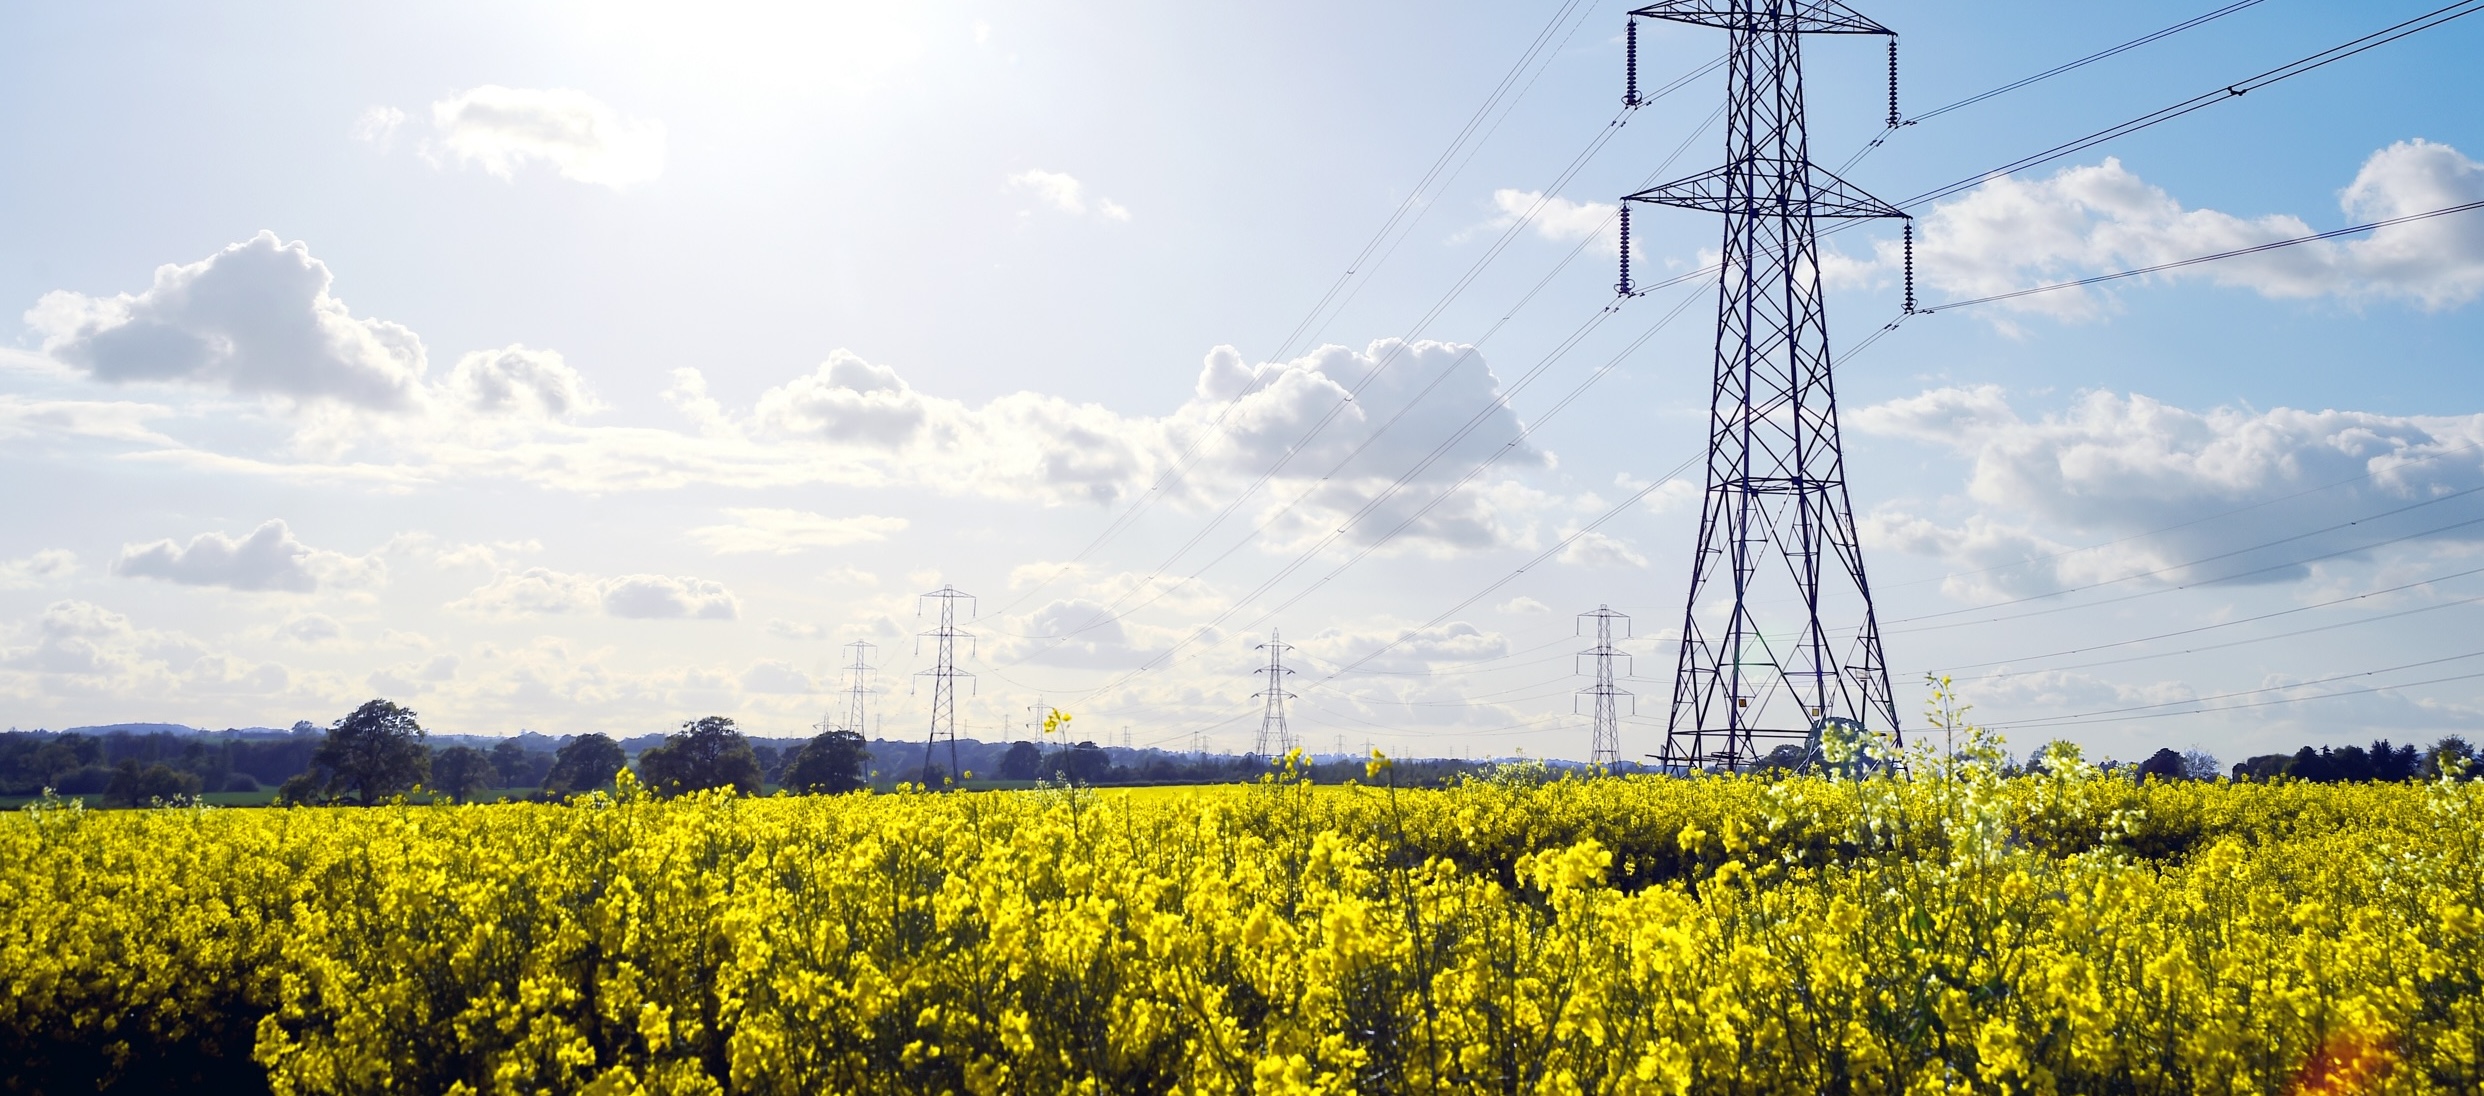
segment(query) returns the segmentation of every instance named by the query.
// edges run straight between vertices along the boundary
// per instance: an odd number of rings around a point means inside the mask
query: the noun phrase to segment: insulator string
[[[1888,111],[1887,126],[1894,130],[1901,125],[1898,92],[1898,40],[1893,35],[1889,40],[1887,48],[1888,82]]]
[[[1625,202],[1619,210],[1619,278],[1617,289],[1620,296],[1627,297],[1633,295],[1630,270],[1630,209]]]
[[[1913,242],[1912,223],[1909,219],[1902,224],[1904,285],[1903,315],[1912,315],[1917,313],[1913,264]]]
[[[1634,18],[1626,20],[1626,85],[1624,105],[1634,109],[1642,104],[1638,91],[1637,70],[1638,50],[1636,22]]]

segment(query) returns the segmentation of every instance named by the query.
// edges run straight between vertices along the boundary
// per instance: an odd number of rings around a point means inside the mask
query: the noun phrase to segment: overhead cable
[[[1990,171],[1975,175],[1895,203],[1899,209],[1909,209],[1939,200],[2001,177],[2067,156],[2105,142],[2166,122],[2218,103],[2224,102],[2484,10],[2484,0],[2462,0],[2438,9],[2169,106],[2058,145]]]
[[[2264,0],[2238,0],[2225,6],[2137,38],[2132,39],[2038,73],[1905,119],[1885,129],[1838,168],[1836,174],[1844,175],[1869,153],[1882,145],[1888,137],[1899,130],[2075,70],[2256,5]]]
[[[1940,312],[2060,290],[2077,288],[2255,254],[2484,208],[2484,199],[2462,204],[2215,253],[2138,268],[1963,300],[1944,302],[1932,307],[1919,309],[1916,315],[1931,315]]]
[[[1269,360],[1279,364],[1287,359],[1286,349],[1313,326],[1339,294],[1410,213],[1429,207],[1425,199],[1433,184],[1516,84],[1520,76],[1540,57],[1558,29],[1575,11],[1582,23],[1589,12],[1580,10],[1583,0],[1570,0],[1556,11],[1418,181],[1315,304],[1278,345],[1280,351]],[[1145,509],[1183,475],[1190,459],[1208,438],[1219,434],[1244,397],[1255,390],[1269,370],[1265,365],[1231,397],[1206,430],[1201,431],[1163,473],[1081,551],[1046,580],[1032,585],[997,612],[1002,616],[1049,585],[1129,527]]]

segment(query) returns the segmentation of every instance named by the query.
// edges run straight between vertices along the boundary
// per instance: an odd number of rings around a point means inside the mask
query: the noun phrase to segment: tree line
[[[2266,781],[2284,778],[2320,783],[2431,780],[2450,773],[2466,779],[2475,777],[2475,750],[2462,736],[2448,735],[2426,748],[2379,739],[2367,745],[2303,746],[2294,752],[2259,755],[2233,765],[2229,775],[2235,781]],[[2139,777],[2165,779],[2208,779],[2219,775],[2211,757],[2204,767],[2199,763],[2205,754],[2178,754],[2170,749],[2160,749],[2136,767]]]
[[[310,759],[310,765],[279,788],[279,801],[294,804],[350,802],[366,805],[422,787],[463,802],[487,786],[515,786],[510,777],[533,775],[534,759],[515,741],[500,742],[491,752],[463,745],[429,750],[416,713],[391,701],[375,698],[333,724]],[[755,747],[729,717],[711,716],[685,722],[662,743],[641,752],[636,762],[637,780],[662,795],[728,788],[739,794],[760,794],[771,775]],[[866,744],[858,731],[830,729],[804,743],[783,760],[776,775],[782,788],[801,794],[837,794],[866,788]],[[591,733],[569,739],[553,755],[535,784],[548,796],[561,797],[612,787],[630,762],[621,744],[605,734]]]
[[[542,798],[559,798],[611,787],[632,762],[622,744],[604,733],[579,734],[547,752],[510,738],[487,750],[467,745],[433,746],[415,711],[384,699],[373,699],[323,730],[304,721],[282,739],[184,737],[172,734],[46,735],[15,733],[0,737],[0,794],[32,794],[46,789],[70,795],[99,795],[109,805],[140,805],[193,798],[207,791],[258,792],[276,784],[278,801],[292,804],[373,803],[422,788],[463,802],[490,788],[532,788]],[[830,729],[790,750],[753,744],[728,717],[712,716],[687,722],[636,758],[636,779],[663,795],[724,787],[755,795],[771,782],[796,793],[837,794],[867,787],[868,747],[859,732]]]

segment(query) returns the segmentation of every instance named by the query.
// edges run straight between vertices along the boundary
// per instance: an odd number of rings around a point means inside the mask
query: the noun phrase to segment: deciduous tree
[[[753,749],[729,717],[711,716],[687,722],[662,745],[643,752],[639,759],[640,779],[667,795],[729,786],[741,794],[756,794],[763,786],[762,772]]]
[[[2185,780],[2186,773],[2182,756],[2169,748],[2160,748],[2138,766],[2138,776],[2142,779],[2153,777],[2160,780]]]
[[[805,794],[821,793],[838,794],[862,789],[865,785],[864,768],[867,758],[865,742],[860,732],[842,729],[831,729],[813,738],[800,747],[786,763],[781,783],[786,789]]]
[[[627,765],[627,757],[620,745],[608,736],[600,733],[591,733],[575,737],[560,747],[549,770],[542,781],[542,788],[556,796],[565,795],[612,786],[618,775]]]
[[[467,802],[474,792],[488,786],[496,775],[490,757],[480,750],[462,745],[447,748],[436,752],[431,763],[432,774],[431,787],[448,794],[459,803]]]
[[[311,775],[320,797],[333,799],[349,793],[364,806],[411,789],[429,776],[430,755],[416,713],[385,699],[372,699],[335,723],[313,755]],[[288,780],[289,792],[296,785]]]

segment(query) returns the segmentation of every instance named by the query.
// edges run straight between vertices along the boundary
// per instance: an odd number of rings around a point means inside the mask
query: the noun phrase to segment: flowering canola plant
[[[2041,775],[2005,776],[1981,738],[1954,759],[1926,756],[1858,778],[1598,778],[1416,790],[1312,786],[1283,772],[1256,786],[1141,799],[1083,789],[826,797],[651,796],[635,785],[570,803],[92,812],[56,802],[0,817],[0,1069],[24,1088],[118,1076],[173,1057],[262,1071],[275,1092],[1184,1093],[2476,1093],[2484,1079],[2484,785],[2132,784],[2055,750]]]

